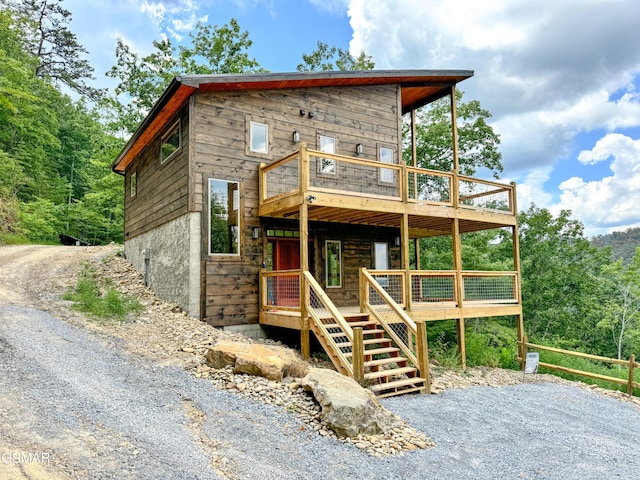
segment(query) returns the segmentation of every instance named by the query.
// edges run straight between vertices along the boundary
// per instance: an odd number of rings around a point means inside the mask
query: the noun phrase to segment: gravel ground
[[[146,299],[148,320],[113,327],[88,323],[59,301],[60,286],[72,284],[70,278],[52,278],[51,272],[70,272],[81,251],[34,249],[0,250],[0,479],[241,479],[511,479],[582,479],[635,478],[640,470],[640,405],[603,395],[601,391],[563,383],[549,383],[547,375],[525,381],[503,372],[472,371],[465,377],[446,374],[438,378],[443,390],[438,395],[415,395],[382,400],[383,404],[414,428],[436,442],[435,447],[375,458],[353,445],[320,435],[288,407],[261,403],[235,389],[218,388],[192,364],[212,333],[153,299]],[[496,379],[516,384],[498,387],[451,388],[456,385],[496,384]],[[30,452],[39,454],[41,462],[25,462],[18,458]],[[87,255],[99,257],[97,250],[86,250]]]

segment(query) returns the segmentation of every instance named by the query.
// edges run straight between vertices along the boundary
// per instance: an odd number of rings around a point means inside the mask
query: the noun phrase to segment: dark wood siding
[[[181,126],[181,148],[175,155],[161,164],[160,157],[161,136],[167,131],[164,130],[149,144],[126,170],[125,187],[125,240],[129,239],[153,229],[186,213],[188,209],[188,183],[189,133],[188,110],[185,106],[180,112]],[[130,177],[135,171],[137,178],[137,195],[132,198],[130,194]],[[174,123],[177,117],[167,126],[168,130]]]
[[[203,212],[203,245],[205,280],[204,315],[209,323],[217,326],[258,323],[258,275],[263,259],[263,239],[251,239],[252,228],[260,226],[258,211],[258,171],[260,163],[268,163],[288,155],[299,147],[291,141],[294,129],[300,132],[301,139],[313,149],[319,148],[316,143],[318,134],[335,137],[338,141],[337,153],[353,156],[358,142],[365,146],[362,158],[377,159],[377,144],[382,143],[397,147],[399,140],[398,105],[398,87],[393,85],[359,87],[198,93],[192,111],[192,156],[194,164],[192,169],[191,188],[194,193],[192,208]],[[242,197],[241,256],[208,255],[208,226],[207,187],[209,178],[240,182]],[[247,152],[247,129],[250,119],[269,125],[270,146],[268,155]],[[353,292],[349,287],[342,296],[349,299]],[[357,296],[357,279],[354,290]]]

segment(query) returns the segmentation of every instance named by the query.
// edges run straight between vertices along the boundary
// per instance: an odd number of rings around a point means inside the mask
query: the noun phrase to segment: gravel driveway
[[[272,406],[255,403],[227,391],[222,391],[176,367],[162,367],[126,353],[117,340],[72,326],[38,310],[5,305],[0,308],[0,420],[4,440],[31,451],[47,453],[53,472],[75,478],[134,479],[184,479],[234,478],[251,479],[428,478],[473,479],[520,478],[578,479],[635,478],[640,470],[640,411],[636,406],[579,388],[553,384],[524,384],[510,387],[455,389],[437,395],[410,396],[385,400],[383,404],[436,442],[437,447],[383,459],[371,457],[352,446],[308,432],[296,417]]]

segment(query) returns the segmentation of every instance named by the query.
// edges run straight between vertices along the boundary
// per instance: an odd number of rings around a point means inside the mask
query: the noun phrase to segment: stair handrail
[[[365,280],[394,312],[414,335],[418,337],[417,325],[393,299],[386,291],[365,268],[361,268],[361,274]],[[414,366],[419,367],[420,364],[416,355],[410,347],[401,339],[384,319],[378,314],[369,301],[368,296],[364,301],[364,303],[371,313],[386,332],[394,341],[406,357]]]
[[[303,275],[306,283],[313,289],[326,309],[327,309],[342,331],[352,345],[352,362],[355,357],[356,351],[354,344],[354,332],[352,328],[328,296],[309,271],[304,271]],[[329,334],[326,327],[321,320],[314,309],[309,303],[309,296],[307,296],[307,310],[311,319],[316,327],[323,331],[326,340],[333,350],[333,353],[338,357],[349,374],[349,376],[354,377],[354,369],[352,364],[340,349],[335,341]]]

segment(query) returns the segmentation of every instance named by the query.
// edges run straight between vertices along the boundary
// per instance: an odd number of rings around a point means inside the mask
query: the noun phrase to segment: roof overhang
[[[472,70],[370,70],[361,71],[270,73],[211,75],[192,75],[175,77],[144,120],[122,150],[112,165],[114,171],[122,173],[147,144],[156,136],[171,118],[175,115],[194,92],[253,90],[269,90],[303,88],[345,87],[398,84],[401,89],[402,114],[441,98],[450,93],[452,86],[474,75]]]

